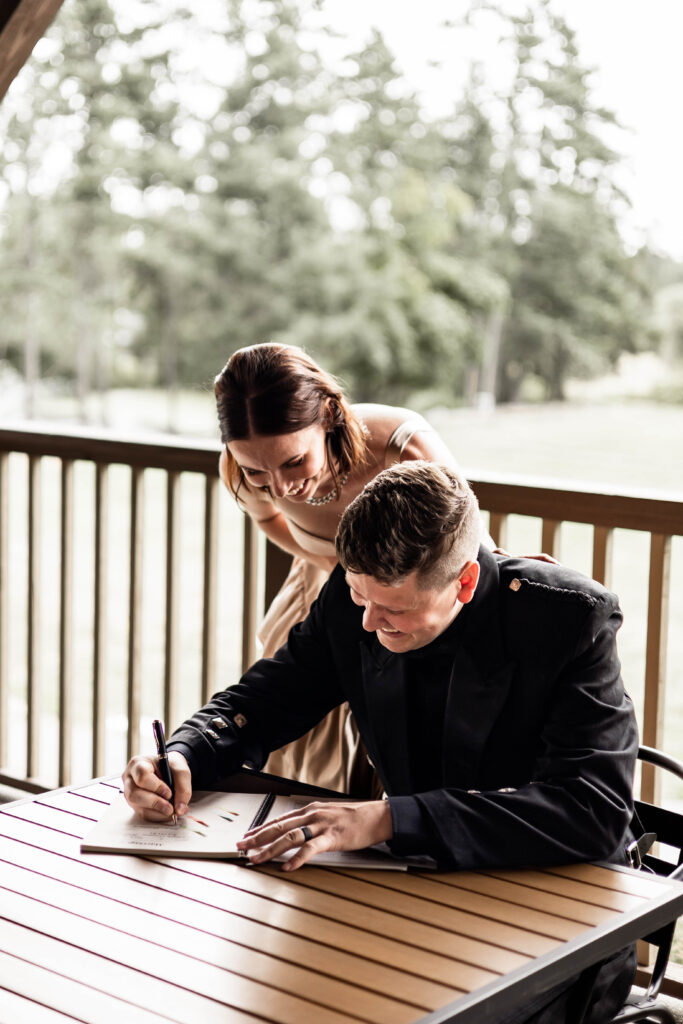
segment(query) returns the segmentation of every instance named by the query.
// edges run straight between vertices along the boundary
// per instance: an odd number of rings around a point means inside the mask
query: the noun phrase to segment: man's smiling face
[[[369,576],[346,571],[346,580],[354,603],[363,608],[363,628],[370,632],[375,632],[381,644],[395,654],[422,648],[443,633],[472,595],[478,576],[478,563],[474,562],[468,565],[460,576],[442,589],[419,589],[415,571],[395,585],[383,584]]]

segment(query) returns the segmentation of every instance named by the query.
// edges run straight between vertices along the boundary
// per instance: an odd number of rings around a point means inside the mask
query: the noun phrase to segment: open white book
[[[194,793],[187,814],[173,822],[156,823],[146,821],[132,811],[122,795],[117,797],[81,843],[81,853],[131,854],[174,857],[244,859],[245,855],[235,846],[247,830],[299,808],[310,802],[311,796],[287,796],[270,794],[199,791]],[[358,851],[319,853],[309,863],[320,866],[393,869],[404,870],[414,862],[392,857],[385,845]],[[416,866],[430,867],[426,861],[418,864],[416,860]]]

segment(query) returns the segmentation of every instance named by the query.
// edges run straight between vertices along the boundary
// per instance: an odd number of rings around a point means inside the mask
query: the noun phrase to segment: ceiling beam
[[[0,12],[0,101],[2,100],[15,76],[28,59],[37,41],[44,35],[64,0],[4,0]]]

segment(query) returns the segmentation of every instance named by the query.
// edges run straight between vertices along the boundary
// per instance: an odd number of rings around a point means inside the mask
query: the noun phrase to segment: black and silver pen
[[[160,720],[154,719],[152,725],[153,732],[158,755],[158,768],[160,776],[163,782],[167,784],[171,791],[171,803],[173,806],[174,800],[174,787],[172,774],[168,760],[168,756],[165,741],[163,725]],[[178,823],[175,810],[172,817],[174,824]]]

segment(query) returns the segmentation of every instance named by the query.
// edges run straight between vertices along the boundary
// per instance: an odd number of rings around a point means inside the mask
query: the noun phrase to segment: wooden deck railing
[[[83,461],[94,464],[94,558],[92,690],[92,771],[95,776],[103,774],[105,741],[104,656],[106,647],[107,583],[111,569],[106,554],[110,522],[108,496],[109,468],[118,463],[130,469],[128,580],[127,720],[135,724],[140,716],[142,627],[143,529],[145,471],[158,468],[166,473],[165,529],[166,533],[165,588],[164,717],[167,723],[177,722],[179,578],[179,491],[181,474],[199,474],[204,478],[201,697],[206,700],[217,688],[215,667],[218,522],[217,445],[166,440],[143,442],[77,431],[60,432],[20,429],[0,429],[0,782],[33,792],[45,788],[38,776],[40,694],[41,590],[39,579],[41,556],[41,463],[45,457],[56,457],[61,462],[60,510],[59,665],[58,679],[59,759],[55,781],[61,786],[71,780],[71,706],[73,634],[74,548],[78,542],[73,530],[74,462]],[[26,764],[24,777],[7,773],[10,686],[8,649],[9,609],[13,599],[10,571],[9,454],[24,453],[28,463],[27,523]],[[243,518],[242,627],[242,668],[254,661],[257,611],[257,537],[247,516]],[[136,750],[136,729],[127,729],[127,756]]]
[[[149,470],[162,470],[165,475],[163,598],[165,604],[163,665],[163,715],[171,727],[178,722],[182,538],[180,508],[181,476],[198,473],[203,480],[203,510],[195,519],[201,526],[201,700],[231,680],[216,679],[216,649],[223,625],[217,621],[219,514],[216,444],[168,440],[136,441],[101,434],[16,428],[0,430],[0,782],[35,792],[49,786],[71,782],[72,752],[74,645],[74,556],[79,544],[86,543],[74,529],[74,465],[84,461],[93,467],[92,503],[94,520],[90,691],[91,771],[96,776],[104,773],[107,726],[105,692],[109,579],[114,569],[107,555],[109,531],[122,525],[111,521],[110,466],[127,466],[131,484],[125,525],[128,539],[127,568],[126,753],[137,749],[141,708],[143,631],[142,612],[145,482]],[[490,513],[490,532],[503,547],[510,515],[538,517],[542,522],[542,549],[557,555],[561,522],[590,524],[593,531],[592,572],[595,578],[610,585],[614,530],[624,528],[650,534],[646,649],[642,739],[648,745],[661,747],[665,704],[664,689],[672,537],[683,534],[683,500],[649,495],[602,493],[594,489],[474,475],[471,479],[482,508]],[[41,487],[43,458],[59,459],[59,508],[58,665],[56,677],[41,685],[40,672],[42,595],[40,586],[42,516]],[[10,517],[10,459],[22,455],[26,461],[26,587],[25,718],[21,723],[10,719],[9,608],[16,617],[16,588],[10,576],[10,549],[22,526]],[[259,568],[258,537],[247,516],[242,518],[241,589],[242,598],[241,663],[244,668],[256,657],[255,632],[261,603],[268,603],[286,570],[286,558],[271,548]],[[58,728],[58,759],[54,779],[39,773],[40,721],[46,690],[56,696]],[[7,770],[9,728],[25,730],[25,770]],[[652,797],[655,783],[651,775],[643,775],[642,793]]]
[[[619,528],[646,532],[650,538],[644,696],[642,719],[640,723],[642,743],[654,747],[662,746],[665,705],[666,651],[669,623],[669,607],[672,536],[683,535],[683,499],[645,494],[605,492],[530,481],[523,483],[490,478],[483,480],[471,480],[482,507],[490,512],[490,532],[499,545],[505,547],[508,521],[511,514],[539,517],[542,521],[542,550],[559,557],[559,531],[563,521],[590,524],[593,528],[592,577],[609,587],[612,583],[614,530]],[[641,784],[641,794],[644,800],[653,800],[659,783],[651,766],[644,766]]]

